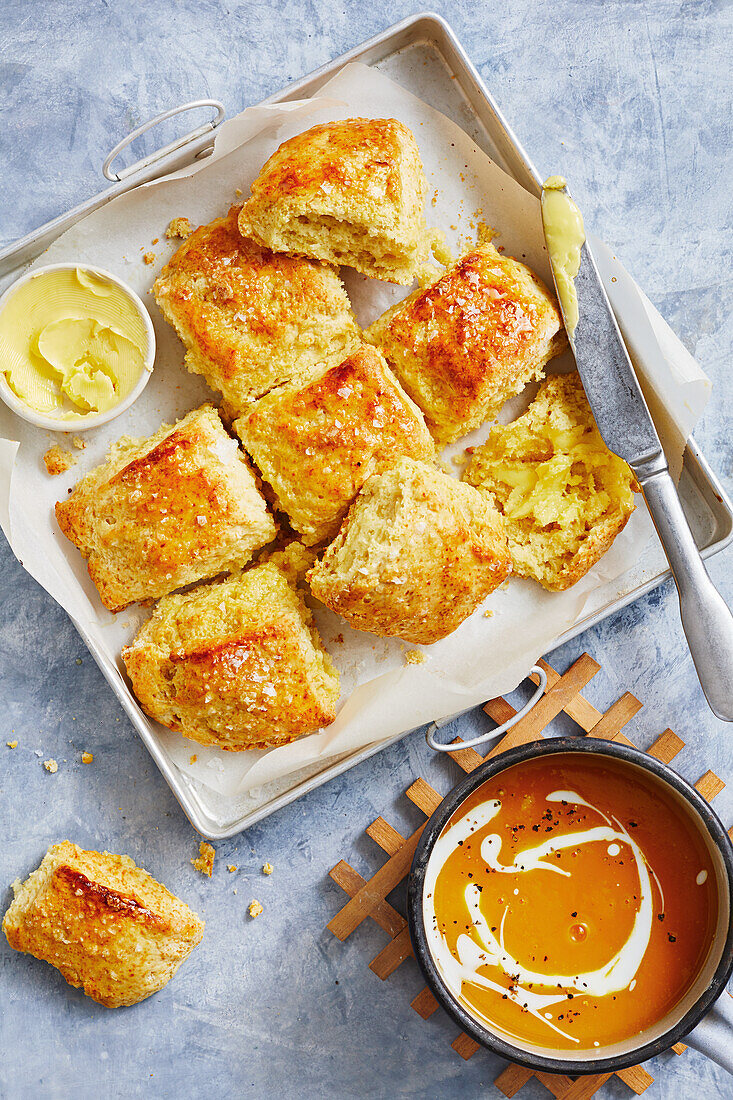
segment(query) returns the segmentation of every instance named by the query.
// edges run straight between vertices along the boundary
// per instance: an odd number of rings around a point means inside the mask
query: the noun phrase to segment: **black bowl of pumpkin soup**
[[[508,751],[479,766],[449,793],[425,826],[414,857],[408,888],[408,920],[415,956],[436,998],[469,1036],[509,1060],[553,1073],[598,1073],[636,1064],[673,1045],[699,1022],[723,990],[733,969],[733,848],[721,822],[698,792],[667,766],[635,748],[599,739],[558,738],[540,741]]]

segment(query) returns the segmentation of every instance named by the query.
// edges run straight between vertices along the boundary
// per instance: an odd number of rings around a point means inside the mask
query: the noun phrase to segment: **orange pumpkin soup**
[[[694,821],[654,777],[618,759],[566,753],[521,762],[484,783],[464,801],[441,832],[428,861],[423,894],[423,915],[431,953],[451,993],[475,1018],[511,1040],[558,1050],[583,1051],[632,1038],[665,1016],[688,991],[710,948],[717,919],[717,891],[713,863]]]

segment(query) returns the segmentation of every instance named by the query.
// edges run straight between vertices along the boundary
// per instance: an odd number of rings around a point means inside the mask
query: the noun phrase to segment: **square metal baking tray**
[[[489,156],[531,193],[540,195],[540,179],[448,24],[438,15],[423,12],[402,21],[263,101],[273,103],[311,97],[349,61],[373,66],[456,122]],[[192,825],[204,835],[217,840],[232,836],[357,764],[407,734],[376,743],[336,759],[325,766],[317,765],[236,798],[224,798],[172,766],[145,724],[144,718],[116,667],[75,622],[87,646],[146,745]],[[211,123],[120,173],[120,178],[108,189],[0,251],[0,281],[18,273],[73,224],[119,195],[211,153],[216,123]],[[723,549],[733,538],[733,506],[693,440],[689,440],[678,490],[703,558]],[[670,575],[668,570],[647,579],[619,598],[596,610],[555,640],[558,646],[658,586]]]

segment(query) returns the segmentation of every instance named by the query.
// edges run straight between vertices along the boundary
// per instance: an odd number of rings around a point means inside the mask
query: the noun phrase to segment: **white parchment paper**
[[[411,128],[418,141],[429,185],[427,213],[429,223],[444,230],[454,251],[469,242],[480,219],[500,232],[496,243],[551,283],[538,202],[500,169],[451,121],[368,66],[348,65],[313,100],[250,108],[221,127],[211,157],[117,198],[70,229],[33,266],[64,260],[98,264],[128,281],[148,303],[157,335],[156,369],[143,395],[128,412],[104,428],[84,434],[87,446],[69,473],[52,479],[45,472],[41,456],[59,435],[33,428],[0,407],[0,499],[0,523],[14,552],[31,575],[67,610],[125,681],[120,652],[149,612],[135,607],[115,616],[103,610],[80,555],[57,528],[52,507],[87,470],[103,461],[108,446],[123,433],[144,437],[212,396],[202,380],[184,371],[182,345],[160,315],[149,292],[155,277],[176,246],[163,235],[171,218],[186,215],[194,225],[209,222],[246,194],[261,165],[282,140],[319,122],[354,116],[397,117]],[[342,700],[337,720],[327,730],[282,748],[235,754],[204,748],[143,718],[143,727],[177,768],[224,796],[234,796],[435,719],[459,712],[516,686],[539,655],[586,614],[639,583],[639,562],[649,551],[653,528],[641,498],[628,526],[596,568],[569,592],[551,594],[527,580],[511,580],[450,637],[424,650],[424,664],[406,664],[404,644],[353,631],[340,619],[313,601],[316,622],[342,676]],[[678,457],[708,398],[711,383],[611,253],[594,240],[602,276],[633,353],[670,456]],[[348,272],[344,277],[358,317],[364,326],[407,292]],[[507,421],[519,412],[527,397],[511,402],[500,418]],[[486,436],[485,427],[448,453]],[[143,264],[143,253],[152,250],[157,258],[153,266]],[[553,370],[571,366],[570,357],[553,363]]]

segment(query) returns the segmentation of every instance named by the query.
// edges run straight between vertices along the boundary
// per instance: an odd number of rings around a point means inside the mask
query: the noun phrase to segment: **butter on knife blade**
[[[552,176],[544,182],[541,206],[545,238],[548,248],[556,286],[563,310],[568,337],[572,340],[578,320],[579,314],[574,280],[580,269],[581,249],[586,239],[582,215],[577,206],[566,191],[566,180],[561,176]]]

